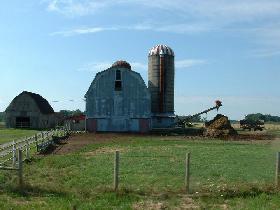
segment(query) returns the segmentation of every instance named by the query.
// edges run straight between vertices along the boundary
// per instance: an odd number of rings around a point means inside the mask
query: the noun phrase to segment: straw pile
[[[204,135],[207,136],[213,137],[230,136],[237,135],[237,134],[236,130],[232,127],[228,118],[229,117],[219,114],[218,113],[214,119],[210,121],[205,123],[206,131],[205,129]]]

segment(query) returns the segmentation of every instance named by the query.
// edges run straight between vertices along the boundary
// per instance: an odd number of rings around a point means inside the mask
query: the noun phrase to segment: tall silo
[[[151,111],[153,115],[152,120],[153,127],[168,127],[173,124],[175,115],[174,114],[174,75],[175,71],[174,62],[174,54],[173,50],[169,47],[165,45],[157,45],[149,51],[148,62],[148,87],[151,94]]]

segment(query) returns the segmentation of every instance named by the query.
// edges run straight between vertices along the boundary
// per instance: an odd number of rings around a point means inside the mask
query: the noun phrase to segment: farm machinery
[[[199,113],[189,116],[188,116],[180,119],[177,115],[176,118],[176,123],[174,125],[175,127],[179,127],[184,128],[187,126],[187,127],[191,127],[192,126],[191,121],[193,119],[196,117],[201,116],[199,115],[205,114],[213,110],[217,110],[217,112],[222,105],[222,102],[218,100],[215,101],[215,106],[205,110]]]
[[[249,120],[243,119],[245,120],[240,120],[240,128],[242,128],[244,130],[249,129],[247,130],[251,130],[258,131],[256,130],[262,131],[264,128],[264,121],[260,120]]]

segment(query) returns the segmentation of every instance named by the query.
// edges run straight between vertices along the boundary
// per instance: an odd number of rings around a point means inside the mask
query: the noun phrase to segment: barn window
[[[115,91],[121,91],[122,89],[121,73],[121,71],[120,70],[116,70],[116,74],[115,87]]]
[[[121,91],[122,89],[122,82],[120,81],[115,81],[115,91]]]
[[[121,71],[120,70],[116,70],[116,80],[121,80]]]

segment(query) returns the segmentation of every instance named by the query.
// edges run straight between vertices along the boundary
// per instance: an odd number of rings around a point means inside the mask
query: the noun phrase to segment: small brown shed
[[[9,128],[22,128],[43,129],[55,127],[56,119],[55,113],[48,101],[38,94],[30,92],[24,91],[22,93],[15,97],[7,108],[5,112],[5,116],[6,126]]]

